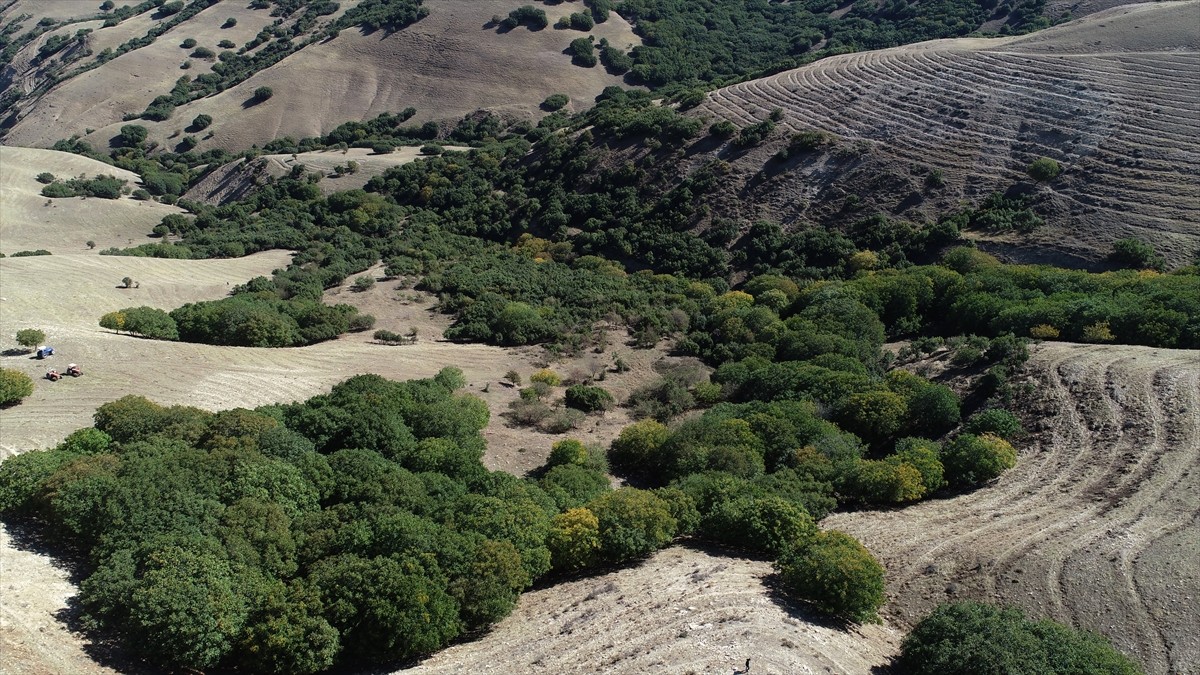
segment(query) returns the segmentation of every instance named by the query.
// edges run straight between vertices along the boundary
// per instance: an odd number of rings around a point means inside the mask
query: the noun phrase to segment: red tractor
[[[51,381],[56,381],[61,380],[62,376],[57,369],[53,368],[49,368],[46,373],[45,378]]]
[[[67,368],[65,374],[74,377],[78,377],[83,374],[81,369],[78,365],[74,363],[70,363]]]

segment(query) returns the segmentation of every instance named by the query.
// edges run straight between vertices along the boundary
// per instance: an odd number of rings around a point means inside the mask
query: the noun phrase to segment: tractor
[[[56,381],[61,380],[62,376],[57,369],[53,368],[49,368],[46,373],[45,378],[51,381]]]
[[[74,377],[78,377],[83,374],[81,369],[78,365],[74,363],[70,363],[66,369],[65,374]]]

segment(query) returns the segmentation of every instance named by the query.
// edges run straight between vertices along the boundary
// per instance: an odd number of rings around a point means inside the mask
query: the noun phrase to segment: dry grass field
[[[1087,264],[1107,255],[1112,240],[1132,236],[1149,241],[1175,265],[1190,261],[1200,246],[1200,31],[1200,3],[1193,1],[1121,6],[1025,37],[945,40],[829,58],[805,67],[714,91],[695,114],[748,125],[766,118],[774,108],[784,113],[772,140],[742,155],[728,157],[735,170],[728,187],[728,209],[746,221],[766,216],[786,223],[856,221],[880,211],[919,222],[1023,182],[1041,202],[1049,224],[1026,236],[981,236],[995,250],[1023,260]],[[768,160],[796,132],[814,129],[830,133],[839,139],[831,152],[810,154],[781,165]],[[1060,179],[1035,187],[1023,173],[1028,163],[1039,156],[1053,157],[1065,167]],[[933,190],[925,179],[934,168],[943,171],[945,186]],[[850,194],[862,200],[854,209],[847,206]]]
[[[150,130],[150,139],[171,148],[194,117],[204,112],[215,119],[199,149],[214,147],[239,150],[283,136],[298,138],[320,135],[347,121],[367,119],[413,106],[419,111],[413,121],[454,120],[482,108],[523,116],[538,116],[538,105],[551,93],[565,93],[573,99],[572,108],[589,105],[602,88],[622,82],[601,68],[577,68],[563,51],[581,32],[549,28],[534,32],[523,27],[501,34],[487,25],[494,14],[503,16],[522,4],[511,0],[427,0],[430,16],[394,34],[346,29],[336,38],[311,45],[226,91],[182,106],[165,122],[138,121]],[[273,20],[265,10],[250,10],[244,0],[224,0],[164,34],[149,46],[126,53],[93,70],[55,86],[37,100],[22,103],[22,119],[3,137],[6,144],[43,147],[76,134],[101,149],[118,133],[125,113],[141,113],[155,96],[166,94],[181,75],[193,77],[208,71],[212,62],[195,58],[189,71],[178,68],[190,51],[177,46],[187,37],[217,52],[217,41],[228,38],[241,46]],[[96,52],[145,33],[155,21],[149,12],[107,29],[96,27],[87,44]],[[589,33],[626,49],[641,43],[628,24],[616,14]],[[551,22],[579,8],[574,4],[543,6]],[[246,105],[259,86],[271,86],[275,96],[264,104]],[[41,17],[54,2],[30,3],[26,11]],[[28,67],[26,91],[37,81],[36,67],[17,58]],[[235,28],[221,29],[227,16],[239,19]],[[21,53],[36,53],[37,41]],[[120,40],[111,39],[109,32],[120,32]],[[131,21],[146,24],[130,29]]]
[[[87,240],[96,242],[95,252],[111,247],[122,247],[153,241],[146,237],[165,215],[184,212],[176,207],[150,201],[140,201],[125,197],[115,200],[82,197],[48,199],[41,195],[42,184],[35,179],[39,173],[48,172],[59,178],[102,175],[110,175],[129,181],[130,188],[139,185],[141,180],[136,174],[84,157],[58,151],[0,146],[0,251],[8,255],[18,251],[44,249],[56,254],[85,252]]]

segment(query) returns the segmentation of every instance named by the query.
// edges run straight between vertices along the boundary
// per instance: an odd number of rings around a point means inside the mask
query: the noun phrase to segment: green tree
[[[557,93],[549,96],[543,101],[541,105],[542,109],[549,112],[553,112],[562,109],[570,100],[566,94]]]
[[[997,436],[987,433],[977,436],[973,434],[964,433],[947,443],[942,452],[942,461],[945,467],[946,477],[953,485],[975,485],[994,479],[1006,470],[1015,466],[1017,457],[1016,451],[1008,442]]]
[[[1140,675],[1141,669],[1099,636],[1074,630],[1051,621],[1030,621],[1019,609],[1001,608],[976,602],[967,601],[939,605],[930,615],[920,621],[903,641],[900,654],[895,663],[899,671],[913,675],[985,675],[1051,673],[1062,675]]]
[[[146,139],[148,135],[148,129],[140,125],[125,125],[120,128],[119,139],[122,146],[131,148],[140,146]]]
[[[18,344],[30,351],[44,342],[46,338],[44,331],[36,329],[24,329],[16,332],[16,340]]]
[[[123,327],[127,332],[154,339],[169,340],[179,340],[179,332],[175,320],[165,311],[147,306],[142,306],[119,310],[125,316]]]
[[[1019,419],[1012,413],[1001,408],[991,408],[972,415],[964,424],[963,431],[967,433],[979,435],[984,434],[992,434],[1008,440],[1023,433],[1023,427]]]
[[[653,461],[658,457],[660,450],[670,436],[670,430],[663,424],[654,420],[643,420],[624,428],[616,439],[612,442],[609,452],[609,458],[614,466],[627,470],[639,471],[648,469]]]
[[[903,396],[891,391],[869,391],[850,395],[838,406],[837,417],[842,427],[871,443],[884,442],[894,437],[904,426],[909,409]]]
[[[819,611],[858,622],[877,621],[877,611],[884,601],[884,570],[867,549],[852,537],[840,531],[821,531],[809,544],[789,549],[775,563],[785,590],[799,598],[811,602]]]
[[[1032,161],[1028,166],[1026,170],[1027,174],[1036,181],[1040,182],[1052,180],[1060,174],[1062,169],[1060,164],[1051,158],[1041,157]]]
[[[189,668],[204,669],[213,667],[231,651],[248,615],[245,598],[239,591],[238,582],[227,561],[211,553],[173,546],[154,551],[147,557],[146,569],[130,595],[130,612],[132,620],[127,627],[137,638],[130,645],[148,654]]]
[[[812,519],[804,509],[779,497],[744,497],[720,503],[713,510],[705,522],[704,533],[722,543],[740,548],[764,552],[776,556],[790,547],[801,547],[807,545],[817,534],[818,530]]]
[[[492,624],[508,615],[515,605],[520,592],[528,586],[531,580],[523,566],[520,554],[509,541],[484,540],[477,548],[465,574],[455,579],[450,585],[449,592],[458,602],[462,619],[468,628],[476,628]]]
[[[338,632],[322,616],[324,605],[314,588],[297,583],[289,587],[278,584],[264,597],[261,605],[252,613],[239,646],[238,658],[253,672],[290,673],[309,675],[329,669],[341,648]]]
[[[314,565],[308,578],[326,600],[325,617],[339,631],[344,649],[375,660],[407,659],[432,652],[444,646],[460,632],[462,627],[454,600],[415,563],[385,557],[365,558],[347,553],[322,560]]]
[[[586,506],[598,519],[601,544],[601,555],[610,562],[615,563],[646,556],[668,544],[675,535],[677,524],[664,501],[652,493],[644,490],[626,487],[606,494]]]
[[[1153,246],[1135,238],[1125,238],[1117,240],[1112,243],[1112,250],[1108,257],[1109,261],[1120,267],[1136,269],[1149,269],[1157,271],[1164,271],[1166,267],[1166,260],[1156,252]]]
[[[260,103],[270,99],[273,95],[273,91],[270,87],[264,86],[260,86],[253,91],[253,101]]]
[[[944,467],[940,459],[940,447],[936,442],[919,438],[904,438],[897,443],[895,453],[891,458],[913,467],[921,474],[921,481],[925,488],[926,495],[940,489],[946,485],[944,474]]]
[[[586,508],[580,507],[567,510],[554,517],[547,535],[547,545],[550,550],[553,568],[558,571],[571,572],[588,568],[597,563],[600,550],[600,538],[599,521],[595,514]]]

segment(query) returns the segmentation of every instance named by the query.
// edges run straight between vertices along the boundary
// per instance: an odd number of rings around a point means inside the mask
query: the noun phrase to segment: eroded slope
[[[1123,6],[1023,38],[941,40],[899,48],[834,57],[809,66],[714,91],[696,113],[748,125],[766,119],[774,108],[782,111],[779,128],[768,142],[744,154],[725,151],[735,170],[724,208],[747,219],[767,216],[785,222],[852,223],[879,212],[920,222],[1015,185],[1032,196],[1050,224],[1029,235],[980,235],[1021,260],[1087,264],[1105,256],[1113,239],[1133,236],[1152,243],[1175,264],[1190,262],[1200,243],[1200,33],[1195,30],[1200,4],[1194,1]],[[780,163],[769,159],[796,132],[815,129],[837,136],[833,149]],[[1029,162],[1044,155],[1062,163],[1065,174],[1048,184],[1034,185],[1023,173]],[[927,179],[933,170],[942,171],[944,186]]]

